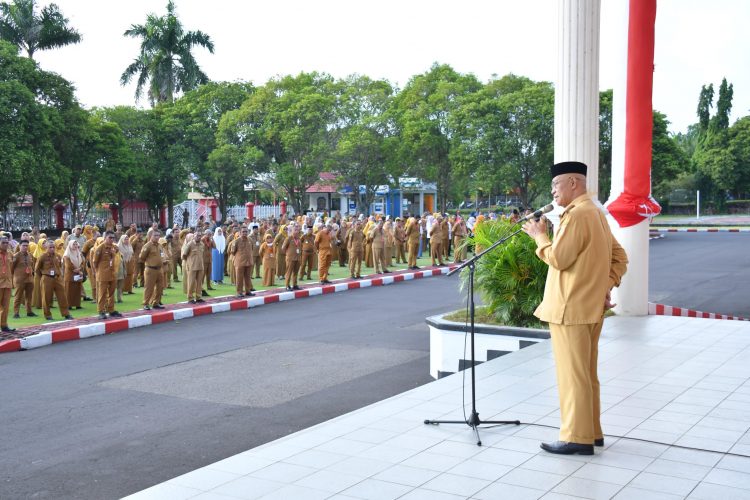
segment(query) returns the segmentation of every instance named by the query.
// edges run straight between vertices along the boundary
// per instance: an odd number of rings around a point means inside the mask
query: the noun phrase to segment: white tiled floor
[[[606,321],[600,347],[600,374],[606,447],[590,457],[549,455],[538,448],[541,440],[556,440],[557,430],[531,425],[488,427],[480,429],[483,445],[477,448],[472,430],[462,425],[427,426],[422,423],[425,418],[462,419],[462,375],[448,377],[213,464],[132,495],[133,499],[174,499],[197,498],[230,499],[462,499],[560,499],[577,498],[631,500],[689,499],[750,499],[750,458],[723,453],[750,454],[750,323],[740,322],[652,316],[641,318],[611,318]],[[477,409],[486,420],[518,419],[526,423],[557,425],[559,417],[553,360],[548,343],[544,342],[483,364],[477,368]],[[699,451],[670,446],[674,444],[714,451]],[[652,443],[627,438],[657,441]]]

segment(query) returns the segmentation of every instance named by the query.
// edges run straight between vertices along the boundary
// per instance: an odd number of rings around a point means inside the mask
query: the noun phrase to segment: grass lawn
[[[47,323],[51,324],[63,320],[57,307],[50,310],[55,321],[49,322],[45,320],[41,309],[34,309],[37,317],[26,317],[24,307],[21,307],[21,319],[13,319],[11,314],[9,318],[9,325],[14,328],[20,328]],[[122,303],[115,303],[115,309],[121,313],[142,309],[143,288],[134,288],[132,295],[124,294]],[[165,289],[162,301],[165,305],[186,302],[186,296],[182,290],[182,283],[173,283],[173,289]],[[224,297],[235,297],[236,289],[229,281],[229,277],[225,277],[225,285],[212,285],[217,289],[208,291],[211,298]],[[83,309],[79,310],[71,310],[70,314],[75,318],[83,318],[97,315],[96,303],[92,301],[81,302]],[[329,279],[333,280],[350,277],[348,266],[340,268],[336,260],[331,266],[329,272]],[[283,287],[285,282],[277,280],[275,287],[261,287],[262,279],[253,279],[253,286],[258,290]],[[316,269],[312,274],[313,280],[299,280],[299,285],[315,284],[319,281]],[[417,265],[421,267],[429,266],[431,262],[429,258],[425,258],[423,253],[423,258],[419,259]],[[373,272],[373,268],[366,268],[363,264],[361,273],[363,277]],[[388,270],[406,270],[406,264],[393,265]],[[88,295],[91,295],[90,282],[84,284]],[[13,301],[11,297],[11,308]]]

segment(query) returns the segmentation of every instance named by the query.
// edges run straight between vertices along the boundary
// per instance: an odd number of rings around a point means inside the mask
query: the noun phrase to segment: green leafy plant
[[[536,243],[524,233],[519,233],[483,257],[477,264],[475,279],[475,286],[489,313],[493,315],[502,323],[509,326],[538,327],[543,324],[532,315],[538,304],[542,301],[548,266],[535,255]],[[481,248],[487,248],[500,239],[517,229],[508,221],[502,220],[484,221],[475,228],[475,233],[470,243]],[[468,286],[468,269],[462,271],[463,287]]]

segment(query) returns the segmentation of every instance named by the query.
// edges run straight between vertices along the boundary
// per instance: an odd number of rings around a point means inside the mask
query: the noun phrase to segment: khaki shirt
[[[254,242],[250,237],[246,238],[239,237],[239,238],[233,241],[232,250],[231,250],[234,257],[233,262],[235,267],[253,266],[254,262],[254,254],[253,247],[255,246]]]
[[[301,238],[303,247],[303,253],[308,254],[312,253],[316,250],[314,246],[316,237],[312,233],[302,234]]]
[[[96,247],[93,252],[92,265],[95,269],[96,280],[104,282],[116,280],[116,270],[114,266],[116,248],[113,244],[112,246],[103,243]]]
[[[418,223],[415,222],[407,228],[405,233],[409,243],[412,244],[418,244],[420,235]]]
[[[45,275],[60,281],[62,280],[62,263],[60,257],[55,254],[50,255],[50,254],[46,252],[41,256],[40,256],[36,263],[35,270],[39,276]]]
[[[12,269],[14,258],[9,248],[5,253],[0,252],[0,288],[12,288],[13,284],[13,271]]]
[[[321,231],[316,234],[314,245],[316,250],[320,253],[330,253],[331,249],[331,236],[329,232],[325,231]]]
[[[369,233],[369,238],[372,242],[372,248],[384,248],[385,244],[385,234],[383,229],[378,229],[377,226],[371,229]]]
[[[203,260],[203,255],[204,245],[200,242],[192,240],[185,247],[182,251],[182,259],[186,264],[187,268],[191,271],[200,271],[204,269]]]
[[[163,260],[162,255],[163,251],[159,244],[151,241],[148,241],[141,250],[139,257],[139,262],[141,262],[150,269],[158,268],[160,270],[163,264]]]
[[[626,270],[628,261],[624,250],[613,236],[604,214],[593,202],[587,193],[573,200],[565,209],[551,241],[546,233],[536,236],[537,256],[549,265],[543,301],[534,312],[535,316],[546,322],[566,325],[599,323],[603,317],[606,294],[614,286],[618,286]]]
[[[301,238],[296,238],[290,235],[285,240],[281,248],[281,250],[284,254],[287,262],[299,261],[302,247],[302,243]]]
[[[30,252],[22,253],[20,252],[15,255],[12,266],[14,279],[14,283],[16,287],[29,283],[33,283],[33,269],[34,265],[32,256]]]
[[[353,229],[349,232],[347,242],[349,252],[354,253],[362,252],[364,247],[365,237],[364,233],[360,230]]]
[[[252,251],[254,259],[252,260],[257,261],[260,255],[260,248],[263,240],[259,234],[250,233],[249,238],[250,242],[251,240],[252,246]]]

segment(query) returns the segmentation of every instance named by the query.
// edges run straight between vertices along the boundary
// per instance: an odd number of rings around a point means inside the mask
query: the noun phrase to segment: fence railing
[[[190,227],[195,226],[202,215],[206,219],[210,219],[210,208],[194,200],[187,200],[174,206],[173,215],[173,223],[177,224],[181,227]],[[278,205],[256,205],[253,210],[255,219],[278,218],[281,216],[281,207]],[[227,217],[231,217],[236,220],[241,221],[245,219],[247,214],[247,210],[245,206],[241,205],[227,207]],[[217,212],[217,218],[219,221],[223,220],[220,213]],[[287,213],[292,214],[293,210],[287,206]]]

